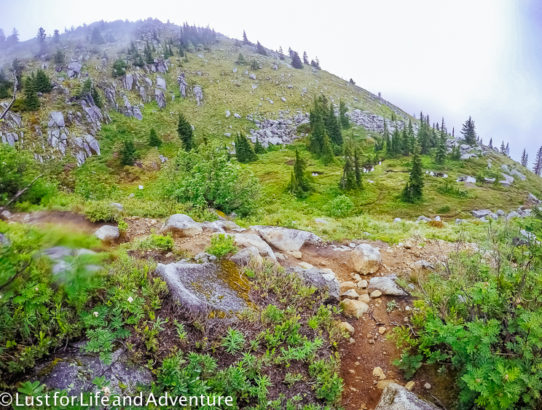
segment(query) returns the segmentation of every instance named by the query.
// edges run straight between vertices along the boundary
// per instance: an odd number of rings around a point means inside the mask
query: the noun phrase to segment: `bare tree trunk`
[[[26,187],[20,190],[6,203],[5,208],[7,208],[28,190],[37,180],[43,176],[43,174],[39,174],[41,175],[36,176]]]
[[[10,110],[16,99],[16,92],[18,83],[16,74],[15,76],[14,74],[14,82],[13,93],[13,97],[11,101],[5,110],[0,116],[0,121],[6,116],[9,110]]]

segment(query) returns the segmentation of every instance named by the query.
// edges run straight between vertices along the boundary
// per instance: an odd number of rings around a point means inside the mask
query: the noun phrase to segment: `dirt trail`
[[[342,404],[346,410],[373,409],[379,401],[383,386],[388,381],[392,380],[404,385],[407,381],[392,363],[400,354],[393,340],[387,338],[394,327],[408,324],[412,301],[410,297],[394,297],[382,296],[369,302],[370,310],[359,319],[342,318],[353,326],[355,331],[351,339],[341,343],[339,349],[341,356],[341,376],[345,382]],[[361,276],[368,281],[372,277],[393,274],[407,278],[424,273],[415,264],[423,260],[435,266],[446,258],[449,253],[460,249],[459,245],[437,240],[429,240],[413,237],[403,244],[391,246],[383,242],[358,241],[354,243],[366,243],[379,248],[382,258],[382,266],[376,274]],[[284,267],[296,266],[302,261],[319,268],[328,268],[334,271],[340,283],[354,280],[346,252],[337,251],[336,246],[349,246],[347,242],[320,246],[308,245],[301,249],[302,254],[300,259],[284,254],[285,259],[281,263]],[[102,224],[91,223],[83,216],[69,212],[51,211],[15,214],[10,220],[17,222],[42,225],[53,224],[81,232],[92,233]],[[128,217],[124,219],[129,224],[122,241],[129,241],[159,232],[163,222],[159,219]],[[436,387],[443,383],[433,371],[428,370],[419,372],[414,379],[415,383],[414,392],[434,402],[447,402],[446,394],[447,389],[427,391],[422,387],[427,381]],[[204,232],[191,238],[175,237],[175,246],[177,253],[189,257],[204,251],[209,245],[212,232]],[[373,376],[374,367],[380,367],[385,375],[385,380],[378,384],[379,379]],[[173,262],[174,254],[166,255],[146,255],[150,257],[158,256],[161,262]],[[388,304],[393,300],[395,305],[394,309],[388,309]],[[363,289],[355,289],[359,294],[368,293]],[[383,334],[378,330],[382,327],[386,328]]]

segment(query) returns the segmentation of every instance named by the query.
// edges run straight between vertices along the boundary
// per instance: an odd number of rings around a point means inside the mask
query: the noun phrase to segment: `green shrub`
[[[166,195],[176,199],[181,202],[190,202],[196,207],[202,209],[209,206],[227,213],[236,212],[242,215],[247,215],[257,208],[260,190],[258,181],[248,170],[244,169],[237,163],[230,161],[228,154],[224,149],[210,146],[201,146],[196,150],[187,152],[180,150],[175,161],[167,167],[162,179]]]
[[[235,253],[238,250],[234,244],[234,239],[232,236],[223,234],[216,234],[211,237],[211,246],[205,251],[220,259],[229,254]]]
[[[327,207],[327,212],[330,216],[337,217],[345,217],[351,214],[352,210],[353,210],[354,206],[351,200],[348,196],[344,195],[340,195],[335,198],[331,201]]]
[[[517,247],[513,245],[514,235],[507,226],[501,233],[490,232],[488,243],[492,252],[481,252],[475,255],[463,254],[454,255],[449,261],[445,272],[431,275],[422,285],[421,299],[415,303],[417,313],[411,318],[418,338],[412,338],[404,333],[401,339],[405,349],[401,359],[403,368],[412,374],[422,361],[452,368],[457,376],[457,382],[460,389],[459,401],[462,408],[480,407],[490,409],[519,408],[540,408],[542,401],[540,393],[542,389],[542,357],[540,353],[542,345],[542,312],[540,271],[542,267],[542,250],[539,245]]]
[[[318,398],[326,400],[330,404],[336,403],[340,399],[343,386],[343,382],[338,374],[339,362],[337,358],[332,357],[327,360],[324,359],[313,362],[309,367],[309,374],[316,379],[316,394]]]
[[[85,205],[85,209],[84,213],[88,220],[92,222],[114,222],[118,220],[119,216],[119,211],[114,207],[113,207],[109,201],[88,201]]]
[[[441,194],[459,198],[465,198],[469,196],[468,191],[464,190],[463,190],[456,184],[449,182],[444,182],[444,183],[438,186],[437,188],[437,192],[441,193]]]
[[[173,238],[169,235],[163,236],[165,235],[151,234],[138,244],[139,249],[150,249],[164,251],[171,251],[174,246],[174,242]]]
[[[28,187],[25,193],[18,198],[16,202],[26,201],[32,204],[37,204],[45,202],[54,196],[56,192],[56,188],[54,184],[48,181],[46,175],[36,179],[40,174],[39,166],[31,156],[29,152],[24,150],[20,151],[7,144],[0,144],[0,163],[1,167],[0,176],[0,206],[6,203],[16,195],[20,191]]]
[[[102,200],[110,197],[117,189],[113,174],[107,166],[91,158],[89,158],[86,163],[75,171],[75,193],[87,200]]]

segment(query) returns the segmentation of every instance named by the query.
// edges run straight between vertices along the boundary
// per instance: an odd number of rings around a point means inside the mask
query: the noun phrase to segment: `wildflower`
[[[93,314],[96,318],[97,317],[99,316],[99,313],[96,311],[94,311]]]
[[[133,298],[130,296],[131,297],[127,297],[129,298],[127,299],[129,303],[132,303],[133,302]]]

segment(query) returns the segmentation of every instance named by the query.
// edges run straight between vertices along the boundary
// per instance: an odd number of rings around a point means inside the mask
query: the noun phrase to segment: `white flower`
[[[132,303],[133,302],[133,298],[130,296],[131,297],[127,297],[129,298],[127,299],[129,303]]]
[[[96,318],[97,317],[99,316],[99,313],[96,311],[94,311],[93,314]]]
[[[109,396],[111,392],[109,387],[108,386],[104,386],[102,389],[102,393],[103,392],[105,396]]]
[[[35,290],[36,292],[40,290],[39,289],[38,287],[35,287]]]

